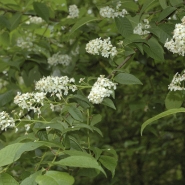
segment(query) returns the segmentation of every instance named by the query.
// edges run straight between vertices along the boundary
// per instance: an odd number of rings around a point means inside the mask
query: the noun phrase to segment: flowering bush
[[[14,184],[27,185],[32,184],[45,185],[49,184],[56,185],[63,184],[68,185],[77,184],[130,184],[134,185],[143,184],[185,184],[184,171],[185,167],[184,158],[184,118],[183,113],[173,117],[165,117],[176,113],[185,112],[184,103],[184,83],[185,79],[183,58],[185,41],[184,36],[185,24],[184,1],[180,0],[137,0],[106,1],[95,0],[91,1],[41,0],[28,0],[24,1],[9,0],[0,2],[0,25],[1,29],[0,36],[0,76],[0,184]],[[165,118],[157,126],[150,123],[161,118]]]

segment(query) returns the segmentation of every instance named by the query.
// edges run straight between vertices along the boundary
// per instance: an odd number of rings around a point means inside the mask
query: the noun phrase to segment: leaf
[[[167,4],[166,0],[159,0],[159,2],[161,6],[163,9],[167,8]]]
[[[77,107],[71,106],[70,106],[68,110],[71,116],[75,119],[82,122],[83,120],[83,116],[81,112]]]
[[[47,22],[48,22],[49,18],[49,9],[44,3],[38,2],[34,2],[33,5],[34,9],[38,16],[39,16]]]
[[[170,4],[173,6],[177,6],[181,4],[183,5],[183,0],[170,0]]]
[[[0,27],[2,28],[6,27],[4,28],[10,29],[11,25],[8,19],[3,15],[1,15],[0,18]]]
[[[10,20],[10,29],[11,31],[18,27],[19,23],[20,23],[22,14],[18,12],[14,14],[13,15]]]
[[[54,164],[64,166],[76,167],[85,168],[94,168],[99,170],[104,173],[105,177],[106,175],[106,174],[102,167],[99,164],[93,157],[83,156],[72,156],[68,157],[59,161],[54,163]]]
[[[158,18],[158,22],[159,22],[166,18],[177,9],[173,7],[167,7],[167,8],[163,10],[160,14]]]
[[[42,174],[42,171],[38,171],[32,174],[28,177],[23,180],[20,185],[37,185],[37,182],[36,184],[35,180],[37,177],[38,176]]]
[[[149,119],[142,124],[141,129],[141,136],[143,132],[143,131],[145,128],[147,126],[154,121],[158,120],[159,119],[167,116],[170,115],[182,112],[185,112],[185,108],[179,108],[177,109],[171,109],[163,112],[157,115],[152,118]]]
[[[12,90],[6,92],[5,93],[0,95],[0,107],[2,107],[9,103],[10,102],[14,99],[15,92]]]
[[[149,47],[146,45],[142,46],[144,47],[144,50],[148,55],[149,56],[155,60],[158,61],[164,61],[164,51],[162,47],[155,38],[152,37],[149,41],[148,39],[148,43]]]
[[[10,175],[6,173],[1,173],[0,176],[0,185],[19,185],[19,183]]]
[[[42,143],[30,142],[26,143],[17,143],[9,145],[0,150],[0,167],[3,166],[10,164],[14,162],[19,159],[22,154],[26,151],[29,151],[34,150],[39,147],[42,146]],[[6,159],[5,157],[6,155]]]
[[[94,17],[85,17],[76,22],[72,28],[71,27],[70,34],[71,34],[81,27],[82,26],[89,22],[94,21],[100,20],[98,18]]]
[[[145,11],[146,10],[155,2],[157,1],[155,0],[146,0],[144,4],[143,5],[142,10],[141,8],[140,14],[142,15]]]
[[[125,84],[129,85],[134,84],[138,84],[142,85],[142,82],[137,78],[133,75],[128,73],[120,73],[114,77],[114,80],[119,83],[121,84]]]
[[[93,117],[90,124],[92,125],[90,126],[93,126],[98,123],[102,120],[102,116],[99,114],[95,114],[97,115],[93,115]]]
[[[110,98],[104,98],[102,104],[107,106],[116,110],[116,108],[113,102]]]
[[[182,104],[184,99],[183,100],[183,95],[181,91],[170,91],[167,95],[165,101],[165,105],[167,109],[180,108]]]
[[[37,181],[38,185],[70,185],[74,184],[74,178],[72,176],[65,172],[51,171],[47,171],[46,174],[43,175],[39,175],[36,179],[36,183]]]
[[[133,29],[132,25],[129,20],[125,17],[116,17],[115,20],[116,25],[119,32],[122,36],[126,38],[127,36],[128,38],[128,36],[133,34]]]
[[[113,157],[102,155],[101,155],[99,159],[99,160],[105,168],[106,168],[111,171],[112,175],[112,179],[114,177],[115,173],[115,169],[117,165],[117,159]]]

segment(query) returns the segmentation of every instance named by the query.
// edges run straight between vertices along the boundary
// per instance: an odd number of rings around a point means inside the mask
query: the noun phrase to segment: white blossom
[[[117,53],[116,47],[112,47],[114,46],[112,45],[109,37],[107,39],[101,40],[101,38],[99,38],[89,41],[88,45],[87,43],[86,46],[86,51],[91,54],[95,55],[97,55],[95,54],[100,55],[100,54],[104,57],[108,58],[110,54],[110,56],[115,56]]]
[[[29,20],[25,22],[27,23],[25,24],[31,24],[29,23],[37,24],[41,24],[45,21],[40,17],[34,16],[29,16]]]
[[[65,54],[60,54],[59,52],[55,54],[48,58],[48,63],[53,66],[56,66],[57,64],[61,64],[65,66],[69,65],[71,63],[72,59],[69,55]]]
[[[15,122],[13,118],[12,117],[11,118],[9,114],[4,111],[2,112],[0,112],[0,128],[1,130],[5,130],[6,131],[8,127],[13,128],[15,127]]]
[[[33,111],[38,113],[38,115],[41,114],[41,110],[40,109],[44,104],[44,99],[46,98],[45,94],[47,93],[39,92],[33,93],[35,92],[27,93],[20,94],[22,93],[18,92],[14,99],[14,103],[17,104],[20,108],[29,110],[33,110]]]
[[[94,104],[100,104],[103,100],[105,97],[109,97],[109,96],[114,93],[113,92],[116,88],[117,83],[114,83],[108,79],[103,77],[105,76],[104,75],[100,75],[100,76],[97,80],[92,87],[92,88],[88,97],[89,101],[93,103]]]
[[[69,8],[69,13],[68,18],[75,18],[79,16],[79,10],[77,6],[75,5],[70,5]]]
[[[185,88],[180,85],[182,85],[182,81],[185,81],[185,70],[181,76],[179,73],[177,73],[175,74],[170,84],[169,86],[168,84],[168,88],[170,91],[185,90]]]
[[[118,16],[123,17],[127,14],[128,14],[127,10],[123,9],[120,9],[121,5],[121,2],[119,1],[116,6],[116,9],[110,8],[112,7],[107,6],[100,8],[100,15],[103,17],[107,18],[111,18],[120,17]]]
[[[136,34],[141,35],[145,35],[149,33],[150,33],[147,29],[151,28],[150,27],[148,19],[144,19],[143,22],[144,23],[140,23],[134,28],[133,33]]]
[[[167,41],[165,43],[164,47],[165,47],[170,51],[173,53],[176,53],[180,55],[184,56],[185,52],[185,16],[181,19],[182,23],[179,23],[175,25],[175,28],[173,33],[173,37],[172,39],[168,41],[168,38]]]
[[[35,89],[41,91],[41,92],[50,93],[52,97],[53,95],[57,96],[60,100],[62,96],[62,94],[67,95],[68,95],[68,91],[71,90],[73,92],[77,90],[77,89],[76,85],[72,84],[73,82],[74,84],[75,80],[74,78],[69,78],[66,76],[59,77],[47,76],[48,77],[44,77],[35,83]]]

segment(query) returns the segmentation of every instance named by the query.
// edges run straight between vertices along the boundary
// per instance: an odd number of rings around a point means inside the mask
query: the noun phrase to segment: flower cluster
[[[15,122],[13,118],[9,116],[9,114],[4,111],[2,112],[0,112],[0,128],[1,130],[5,130],[5,132],[7,128],[10,127],[14,128],[15,126]]]
[[[38,115],[41,114],[41,110],[40,109],[44,104],[44,99],[46,98],[45,94],[47,93],[39,92],[33,93],[35,92],[20,94],[22,93],[18,92],[14,99],[14,103],[18,105],[20,108],[29,110],[33,110],[33,111],[38,113]]]
[[[123,17],[127,14],[128,14],[127,10],[123,9],[120,10],[121,2],[119,1],[116,7],[116,9],[114,9],[108,6],[101,8],[100,9],[100,15],[103,17],[108,18],[112,18],[119,17],[117,16]]]
[[[100,76],[95,83],[92,88],[88,97],[89,101],[93,103],[94,104],[100,104],[103,100],[105,97],[109,97],[112,93],[113,95],[113,90],[117,89],[116,88],[116,85],[118,84],[114,83],[108,79],[103,77],[105,76],[104,75],[100,75]]]
[[[180,23],[175,25],[175,29],[173,33],[173,37],[169,42],[167,38],[167,41],[165,43],[164,47],[165,47],[170,51],[173,53],[176,53],[180,55],[184,56],[185,52],[185,16],[181,19],[182,23],[180,25]]]
[[[144,23],[140,23],[134,28],[133,33],[136,34],[141,35],[145,35],[149,33],[150,33],[147,29],[151,28],[150,27],[148,19],[144,19],[143,22]]]
[[[61,64],[65,66],[69,65],[70,64],[72,59],[69,55],[65,54],[55,53],[57,54],[51,55],[53,56],[48,58],[48,63],[53,66],[56,66],[57,64]]]
[[[183,81],[185,81],[185,70],[184,73],[181,75],[177,73],[175,74],[170,84],[169,86],[168,84],[168,89],[171,91],[181,90],[185,90],[185,88],[183,87],[181,87],[182,80]]]
[[[88,45],[87,43],[86,46],[86,51],[91,54],[95,55],[95,54],[99,55],[100,54],[104,57],[108,58],[110,54],[110,56],[115,56],[117,53],[116,47],[112,47],[114,46],[112,45],[109,37],[107,39],[101,40],[101,38],[99,38],[89,41]]]
[[[34,34],[30,33],[29,34],[26,30],[25,33],[26,34],[28,35],[26,37],[22,37],[18,38],[17,42],[17,46],[21,48],[22,49],[27,49],[29,51],[33,51],[34,49],[33,44],[34,46],[33,42],[35,41],[36,37],[35,38]]]
[[[69,78],[66,76],[59,77],[47,76],[48,77],[44,77],[35,83],[35,89],[40,91],[42,92],[49,93],[53,96],[54,95],[56,95],[60,100],[62,96],[62,94],[67,95],[69,90],[76,91],[77,89],[76,85],[70,83],[74,83],[75,81],[75,79],[73,78]]]
[[[26,24],[30,25],[29,24],[31,23],[36,24],[41,24],[45,21],[40,17],[34,16],[29,16],[29,20],[27,22],[26,20]]]
[[[79,10],[77,6],[75,5],[70,5],[69,8],[69,13],[68,18],[75,18],[79,16]]]

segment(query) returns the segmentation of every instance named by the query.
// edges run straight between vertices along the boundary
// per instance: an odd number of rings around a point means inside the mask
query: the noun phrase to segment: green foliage
[[[174,29],[182,23],[185,9],[183,0],[128,0],[100,1],[32,0],[0,0],[0,140],[0,184],[41,185],[54,184],[77,185],[85,184],[100,185],[148,185],[185,184],[185,159],[184,114],[176,114],[185,112],[184,103],[184,56],[169,51],[165,44],[173,38],[175,42]],[[172,82],[177,84],[172,91],[168,90]],[[175,48],[183,46],[183,38]],[[177,72],[181,72],[181,78],[175,81],[178,74]],[[48,77],[52,78],[51,83],[46,83]],[[38,87],[37,82],[46,77]],[[182,30],[179,35],[180,39],[184,34]],[[58,84],[57,77],[62,79]]]

